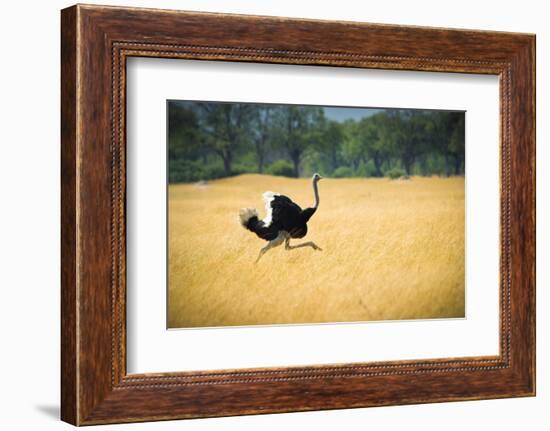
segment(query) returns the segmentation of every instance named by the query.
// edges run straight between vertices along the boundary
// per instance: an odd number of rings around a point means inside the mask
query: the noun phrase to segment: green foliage
[[[329,172],[333,171],[344,162],[341,149],[346,137],[344,132],[345,126],[341,123],[334,121],[327,121],[323,120],[320,122],[321,130],[320,135],[314,144],[316,150],[319,157],[320,165]],[[322,170],[318,168],[313,171],[316,171]]]
[[[428,158],[427,165],[427,172],[432,175],[436,175],[441,176],[445,174],[445,166],[444,161],[442,157],[438,155],[435,155],[435,156]]]
[[[305,151],[301,165],[301,176],[307,177],[311,177],[315,172],[319,173],[323,176],[329,176],[332,172],[330,160],[326,156],[326,154],[319,150],[315,147],[311,147]]]
[[[293,177],[294,175],[294,169],[293,165],[285,160],[280,159],[274,162],[266,169],[266,173],[272,175],[278,176]]]
[[[257,173],[257,168],[256,166],[252,166],[245,164],[238,163],[233,166],[232,171],[232,175],[237,175],[246,174]]]
[[[355,176],[360,177],[373,177],[378,176],[376,172],[376,169],[373,160],[370,160],[366,163],[361,161],[358,167],[355,171]]]
[[[332,177],[337,178],[341,178],[354,177],[355,175],[355,171],[351,168],[347,166],[341,166],[337,168],[336,168],[332,174]]]
[[[325,125],[325,119],[323,110],[319,107],[287,105],[278,107],[275,111],[273,115],[274,128],[273,139],[275,147],[284,150],[293,167],[293,176],[298,177],[300,173],[300,165],[303,159],[304,154],[311,146],[320,144],[324,135]]]
[[[204,149],[200,145],[203,140],[203,138],[198,121],[198,119],[193,110],[186,107],[175,104],[169,111],[168,120],[168,157],[170,161],[174,160],[189,159],[195,159],[204,154]]]
[[[402,169],[394,167],[395,168],[390,169],[385,172],[385,176],[389,177],[391,179],[396,179],[406,176],[406,172]]]
[[[356,168],[358,164],[365,155],[363,144],[364,143],[360,135],[359,128],[355,121],[350,121],[346,123],[346,135],[345,139],[343,143],[342,149],[344,160],[350,165]]]
[[[292,177],[309,176],[314,172],[336,176],[383,177],[399,171],[399,175],[464,175],[465,127],[465,114],[461,112],[397,109],[379,109],[374,112],[365,111],[363,118],[336,121],[326,117],[322,107],[308,106],[237,103],[171,101],[168,106],[168,157],[170,182],[187,182],[218,178],[236,174],[261,172]]]
[[[225,172],[221,163],[205,163],[200,161],[184,160],[175,160],[170,163],[169,176],[169,183],[194,182],[203,180],[221,178],[225,176]]]
[[[232,166],[232,175],[236,175],[250,173],[258,173],[258,166],[256,158],[254,152],[250,152],[242,155]]]
[[[211,163],[204,166],[204,172],[202,180],[222,178],[226,176],[226,173],[224,168],[222,164],[218,162],[214,163]]]

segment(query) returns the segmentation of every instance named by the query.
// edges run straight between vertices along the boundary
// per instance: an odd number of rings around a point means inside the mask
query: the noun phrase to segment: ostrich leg
[[[322,250],[318,245],[311,241],[299,244],[293,246],[289,244],[290,239],[288,237],[285,242],[285,248],[286,250],[290,250],[299,248],[304,247],[311,247],[315,250],[323,251]]]
[[[282,244],[285,239],[284,235],[279,234],[275,239],[269,242],[266,246],[261,249],[255,263],[257,263],[264,254],[270,249],[278,246]]]

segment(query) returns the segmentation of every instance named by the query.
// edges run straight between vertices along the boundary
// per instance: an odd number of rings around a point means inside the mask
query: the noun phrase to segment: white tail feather
[[[252,208],[242,208],[239,212],[239,216],[241,224],[245,227],[249,220],[253,217],[258,217],[258,213],[256,209]]]

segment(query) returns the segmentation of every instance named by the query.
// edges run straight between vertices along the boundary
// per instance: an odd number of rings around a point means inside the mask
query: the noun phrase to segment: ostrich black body
[[[307,222],[315,212],[317,208],[308,208],[303,210],[287,196],[281,195],[274,195],[270,203],[272,212],[270,223],[265,223],[256,216],[251,217],[245,225],[247,229],[253,232],[259,237],[268,241],[275,240],[281,231],[286,232],[293,238],[303,238],[307,233]]]

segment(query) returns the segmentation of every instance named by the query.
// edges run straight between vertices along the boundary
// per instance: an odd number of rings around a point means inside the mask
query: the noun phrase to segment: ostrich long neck
[[[319,204],[319,200],[318,185],[317,186],[318,181],[313,180],[314,199],[315,199],[313,208],[316,209],[317,209]]]

